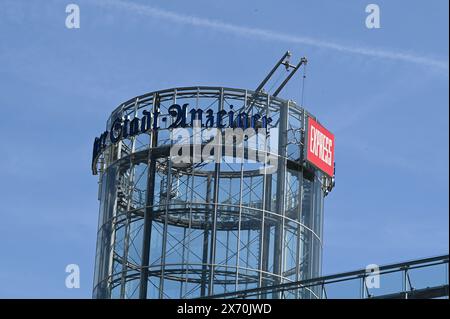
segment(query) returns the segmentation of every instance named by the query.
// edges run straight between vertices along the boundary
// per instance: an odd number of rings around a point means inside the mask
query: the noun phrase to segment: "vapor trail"
[[[348,46],[307,37],[303,37],[257,28],[235,25],[215,20],[177,13],[150,6],[133,3],[120,0],[114,0],[98,1],[96,3],[103,6],[126,10],[137,14],[170,21],[175,23],[207,28],[211,30],[214,30],[246,37],[258,38],[264,40],[276,41],[296,44],[300,44],[347,53],[360,55],[384,59],[395,60],[423,65],[447,71],[449,68],[448,61],[435,59],[429,57],[416,55],[404,52],[378,49],[372,49],[367,47],[353,46]]]

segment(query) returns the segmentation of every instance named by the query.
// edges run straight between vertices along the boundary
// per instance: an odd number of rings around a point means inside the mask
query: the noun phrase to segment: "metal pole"
[[[130,170],[131,174],[128,176],[128,186],[126,220],[124,239],[124,249],[122,261],[122,267],[120,296],[121,300],[125,298],[125,291],[127,271],[128,256],[130,236],[131,222],[132,222],[131,215],[130,211],[134,188],[134,177],[136,173],[136,169],[131,156],[130,157]],[[138,113],[139,102],[139,98],[136,98],[134,109],[134,117],[136,117]],[[132,140],[131,154],[135,152],[135,146],[137,137],[133,135]]]
[[[280,278],[283,274],[283,251],[284,233],[283,229],[284,223],[285,206],[284,202],[286,173],[286,146],[287,136],[288,114],[288,104],[280,106],[278,141],[278,166],[277,171],[278,175],[277,180],[277,195],[276,212],[278,215],[276,219],[277,220],[275,228],[274,247],[274,274],[280,277],[276,277],[276,284],[280,283]],[[279,293],[275,293],[274,299],[279,298]]]
[[[363,274],[361,278],[361,299],[365,299],[366,295],[365,294],[365,287],[366,289],[365,282],[365,275]]]
[[[208,252],[209,240],[209,230],[210,206],[211,198],[210,200],[211,194],[211,176],[209,173],[207,177],[206,194],[206,208],[204,220],[204,227],[202,259],[202,273],[200,293],[202,297],[206,295],[207,273]]]
[[[272,96],[276,97],[284,87],[287,83],[297,71],[300,67],[301,65],[305,63],[305,65],[307,61],[305,57],[303,57],[299,63],[294,69],[283,82],[272,95]]]
[[[301,267],[300,266],[302,262],[301,258],[302,248],[301,234],[302,230],[301,222],[302,210],[302,202],[303,180],[303,175],[302,171],[297,172],[297,173],[299,185],[298,186],[298,194],[297,205],[298,209],[297,222],[298,223],[297,228],[297,238],[296,246],[297,244],[296,257],[296,281],[300,280]],[[296,299],[297,297],[298,299],[298,294],[299,290],[297,289]]]
[[[272,173],[267,175],[266,166],[265,167],[264,182],[263,189],[264,187],[263,202],[262,227],[261,256],[261,262],[260,267],[261,273],[268,270],[269,266],[270,233],[271,227],[265,220],[266,211],[271,211],[272,203]],[[265,146],[265,158],[264,165],[267,165],[268,148],[267,148],[269,136],[265,135],[266,140],[264,144]],[[270,97],[268,94],[267,99],[267,103],[265,112],[267,117],[270,115]],[[260,283],[261,286],[266,286],[267,284],[266,280],[261,280]],[[264,293],[261,297],[265,299],[268,295]]]
[[[405,299],[408,299],[408,285],[407,272],[407,268],[405,268],[403,272],[403,277],[404,293]]]
[[[241,163],[240,172],[240,184],[239,203],[239,207],[238,228],[237,232],[236,257],[235,280],[235,291],[238,291],[239,285],[238,287],[239,281],[239,270],[240,248],[240,238],[242,218],[242,207],[243,193],[244,171],[245,152],[244,152]],[[248,104],[247,103],[247,92],[246,90],[245,96],[245,100],[244,105]]]
[[[167,247],[168,230],[169,214],[169,206],[171,201],[172,181],[173,183],[172,174],[173,174],[172,169],[172,160],[169,155],[168,160],[167,171],[167,176],[165,209],[163,233],[161,257],[160,279],[159,294],[159,298],[162,299],[164,294],[164,280],[166,263]],[[175,88],[173,96],[173,103],[176,104],[177,91]],[[173,143],[173,134],[170,129],[169,133],[171,137],[170,142],[171,147]]]
[[[214,180],[214,185],[213,204],[214,206],[212,220],[211,242],[210,253],[210,274],[208,292],[209,296],[214,294],[214,279],[215,261],[216,247],[217,225],[218,204],[219,190],[220,166],[221,156],[218,157],[217,154],[214,154],[214,158],[218,159],[220,161],[215,163]],[[220,89],[219,111],[223,110],[224,96],[223,88]],[[222,147],[223,141],[219,141],[221,142],[219,146],[215,148],[215,152],[220,149],[220,154],[222,151]]]
[[[139,294],[139,299],[147,299],[148,272],[150,252],[151,236],[153,213],[154,191],[154,187],[156,164],[156,159],[152,152],[152,148],[157,145],[157,136],[158,134],[156,128],[153,128],[151,132],[149,153],[148,158],[147,190],[146,199],[146,204],[144,216],[143,241],[142,248],[141,273],[140,279]],[[156,93],[153,97],[153,107],[159,111],[159,98]]]
[[[290,57],[290,53],[291,52],[287,51],[286,52],[282,57],[276,64],[269,73],[260,84],[255,91],[256,92],[257,92],[261,91],[264,86],[277,69],[285,60],[289,55]]]

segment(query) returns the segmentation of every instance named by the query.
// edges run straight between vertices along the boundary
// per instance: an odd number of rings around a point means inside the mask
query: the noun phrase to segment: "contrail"
[[[209,28],[209,29],[247,37],[257,38],[265,40],[307,45],[320,48],[333,50],[341,52],[366,56],[384,59],[395,60],[424,65],[447,71],[449,68],[448,61],[440,60],[408,53],[354,46],[348,46],[326,41],[276,32],[264,29],[235,25],[215,20],[177,13],[153,7],[120,0],[95,0],[98,5],[131,11],[136,14],[167,20],[177,23],[199,27]]]

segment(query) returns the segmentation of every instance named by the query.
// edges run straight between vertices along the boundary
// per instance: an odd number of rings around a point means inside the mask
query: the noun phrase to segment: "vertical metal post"
[[[206,194],[206,207],[204,221],[204,229],[202,257],[202,274],[200,292],[200,294],[203,298],[206,294],[207,274],[208,253],[209,241],[210,208],[211,196],[211,176],[209,173],[207,177]]]
[[[130,232],[132,220],[130,211],[131,209],[131,204],[133,196],[134,184],[134,178],[136,170],[135,166],[133,163],[131,155],[130,158],[130,174],[128,177],[128,187],[126,217],[126,222],[124,234],[124,249],[122,261],[122,269],[120,289],[120,298],[123,299],[125,298],[125,291],[127,271],[128,256],[130,236]],[[134,117],[136,117],[138,113],[139,99],[140,98],[136,98],[134,108]],[[131,154],[135,152],[136,136],[132,136],[132,141]]]
[[[182,248],[182,252],[181,257],[182,255],[181,264],[181,273],[180,278],[182,278],[182,275],[185,265],[187,269],[187,265],[185,261],[185,254],[186,246],[185,248],[186,242],[186,229],[187,228],[183,227],[183,231]],[[179,297],[177,297],[181,299],[183,294],[183,290],[184,282],[183,280],[180,280],[180,284]]]
[[[263,275],[269,268],[270,241],[271,231],[271,225],[265,220],[266,212],[272,212],[272,176],[273,172],[267,174],[266,168],[264,178],[265,178],[263,188],[264,186],[263,216],[262,225],[263,237],[262,235],[261,262],[260,268]],[[270,140],[270,136],[266,135],[265,152],[265,166],[267,162],[268,150],[267,145]],[[271,102],[269,94],[267,98],[267,103],[265,113],[266,116],[270,116],[270,104]],[[261,280],[261,286],[267,286],[268,283],[267,280]],[[267,298],[267,294],[265,291],[261,296],[261,298]]]
[[[268,141],[269,137],[266,133],[265,135],[263,135],[265,139],[264,144],[264,170],[262,190],[263,190],[262,199],[262,204],[261,225],[260,229],[259,252],[259,279],[258,286],[262,288],[265,284],[263,279],[264,273],[267,269],[268,259],[268,244],[267,239],[270,234],[270,227],[268,228],[266,227],[265,220],[266,211],[270,209],[271,187],[271,176],[268,176],[267,172],[268,146]],[[268,118],[269,115],[270,95],[267,95],[265,113]],[[263,295],[259,294],[259,298],[265,298],[265,294]],[[258,134],[258,138],[262,135]],[[260,144],[258,140],[258,145]]]
[[[285,194],[286,170],[286,147],[287,137],[288,115],[288,104],[280,106],[278,141],[278,166],[277,171],[278,175],[277,182],[277,195],[276,212],[279,216],[275,219],[277,220],[275,228],[274,243],[274,273],[278,276],[275,283],[280,283],[280,278],[283,274],[284,236],[284,230],[285,200],[284,196]],[[275,293],[274,296],[275,299],[279,298],[279,293]]]
[[[404,295],[405,299],[408,299],[408,280],[407,276],[408,278],[407,272],[408,268],[407,270],[406,266],[403,272],[403,287]]]
[[[185,298],[187,294],[187,290],[189,279],[188,281],[189,275],[189,270],[191,242],[192,222],[192,213],[193,207],[192,203],[194,203],[193,197],[194,193],[194,183],[195,179],[194,170],[192,170],[191,175],[191,179],[192,179],[191,183],[190,196],[190,202],[191,204],[189,210],[189,220],[187,240],[187,249],[186,266],[184,292],[184,298]],[[183,296],[179,297],[183,299]]]
[[[226,232],[226,245],[225,250],[226,248],[225,257],[225,262],[226,260],[225,269],[225,282],[227,282],[228,277],[228,273],[229,251],[229,244],[230,230],[227,229]],[[224,286],[224,293],[228,292],[227,291],[227,283],[225,283]],[[230,184],[231,186],[231,181]]]
[[[250,242],[251,244],[251,238],[250,233],[251,235],[251,229],[249,228],[247,228],[247,238],[245,248],[246,246],[246,250],[245,267],[246,269],[250,269],[249,263],[250,251],[251,247]],[[248,281],[246,281],[245,284],[245,289],[248,289]]]
[[[185,262],[186,262],[185,280],[184,291],[184,298],[187,294],[187,289],[189,281],[189,268],[191,244],[192,222],[192,216],[194,199],[194,195],[195,169],[192,169],[191,174],[191,184],[189,192],[190,192],[190,196],[189,215],[188,229],[187,242],[187,254]],[[197,88],[196,97],[196,110],[199,105],[199,88]],[[186,188],[189,189],[189,178],[186,183]],[[183,295],[179,297],[183,299]],[[187,193],[186,195],[186,202],[187,200]],[[192,158],[194,159],[194,154]]]
[[[165,199],[166,197],[165,206],[164,220],[163,233],[162,245],[161,258],[160,279],[159,294],[159,298],[162,299],[164,294],[165,272],[166,263],[167,247],[168,230],[169,216],[169,207],[171,202],[172,180],[172,160],[169,155],[167,159],[168,163],[167,168],[167,181],[166,192]],[[173,95],[173,103],[176,104],[177,91],[175,88]],[[173,141],[173,134],[171,130],[169,132],[170,138],[170,144],[172,147]]]
[[[445,282],[448,286],[449,282],[449,265],[448,258],[446,263],[445,261]]]
[[[236,256],[236,260],[235,281],[235,291],[237,291],[239,287],[238,282],[239,284],[239,272],[240,250],[240,235],[241,231],[242,215],[242,209],[243,189],[244,175],[244,171],[245,151],[244,153],[241,164],[240,171],[240,183],[239,204],[238,229],[237,232]],[[245,97],[245,104],[243,105],[246,105],[247,97],[247,92],[246,90]]]
[[[117,216],[117,183],[119,171],[118,169],[114,178],[116,180],[114,201],[113,210],[111,217],[112,217],[110,222],[108,222],[109,226],[109,230],[110,234],[109,243],[106,247],[107,251],[109,255],[107,279],[106,281],[107,285],[105,288],[105,293],[107,294],[106,298],[111,298],[111,283],[113,271],[114,253],[115,244],[116,236],[116,227],[115,225],[117,221],[116,214]]]
[[[216,247],[217,225],[218,203],[219,191],[219,187],[220,167],[221,155],[219,159],[217,155],[218,154],[214,154],[214,158],[220,161],[215,163],[214,180],[214,185],[213,204],[214,206],[212,220],[211,242],[210,253],[210,274],[208,291],[208,295],[214,295],[214,281],[215,261]],[[220,89],[219,107],[219,111],[223,111],[224,95],[223,88]],[[223,141],[221,140],[220,146],[215,148],[215,151],[220,150],[219,152],[222,153],[222,147]]]
[[[144,215],[143,240],[142,249],[141,272],[139,290],[139,299],[147,299],[147,293],[149,266],[151,236],[153,213],[154,191],[154,186],[156,166],[156,159],[152,152],[152,148],[156,146],[158,137],[156,128],[152,128],[150,140],[148,159],[147,185],[146,204]],[[159,97],[155,94],[153,97],[153,107],[159,111]]]
[[[361,278],[361,299],[365,299],[366,297],[366,291],[365,278],[365,274],[363,274]]]
[[[120,298],[125,300],[125,291],[127,271],[128,254],[128,250],[130,238],[131,220],[131,213],[130,213],[134,182],[133,180],[135,169],[133,163],[130,167],[131,172],[134,172],[128,177],[129,181],[128,190],[127,203],[126,220],[124,235],[124,250],[122,260],[122,268],[120,290]]]
[[[309,212],[310,220],[310,224],[309,226],[312,231],[309,231],[310,238],[309,247],[309,259],[310,263],[309,272],[309,278],[314,278],[315,276],[314,271],[315,261],[316,255],[315,257],[314,240],[314,236],[313,232],[315,229],[315,221],[316,203],[315,199],[317,188],[317,183],[320,183],[319,179],[318,179],[316,174],[314,174],[313,180],[311,185],[310,208],[310,214]]]
[[[296,281],[300,280],[301,267],[300,267],[302,260],[301,261],[302,245],[301,237],[302,227],[301,223],[302,209],[302,203],[303,195],[302,197],[303,187],[303,173],[304,172],[301,171],[297,172],[298,176],[298,194],[297,203],[298,209],[297,222],[297,226],[296,257]],[[296,298],[298,298],[298,294],[299,290],[297,290]]]

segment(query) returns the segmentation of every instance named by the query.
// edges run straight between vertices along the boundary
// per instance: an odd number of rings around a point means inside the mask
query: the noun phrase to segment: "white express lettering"
[[[310,152],[312,153],[328,165],[332,166],[332,151],[331,153],[332,145],[332,140],[325,135],[320,131],[313,126],[311,126],[310,137]]]

